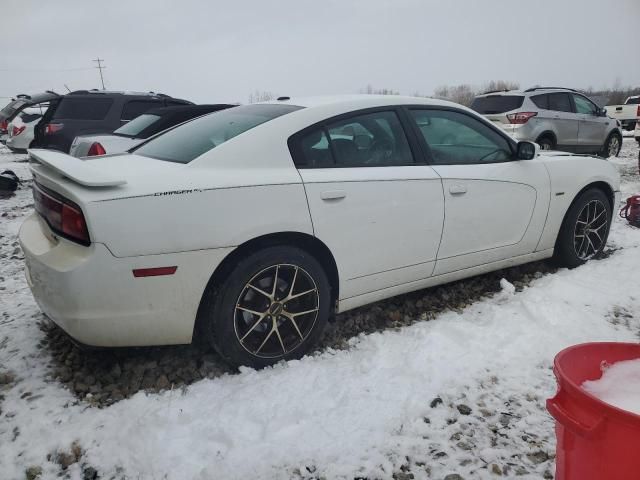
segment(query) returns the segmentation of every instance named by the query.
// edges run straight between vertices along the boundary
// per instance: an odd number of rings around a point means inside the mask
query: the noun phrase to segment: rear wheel
[[[622,142],[622,138],[616,133],[610,134],[605,143],[602,150],[602,156],[607,158],[612,157],[617,157],[621,149]]]
[[[541,137],[536,141],[540,147],[541,150],[552,150],[555,148],[555,144],[554,140],[550,136],[546,135]]]
[[[321,336],[327,322],[330,306],[330,287],[326,274],[316,259],[303,250],[295,247],[277,246],[263,249],[250,255],[241,261],[221,285],[213,286],[206,292],[201,313],[206,338],[227,362],[235,366],[245,365],[255,368],[261,368],[285,360],[301,357],[311,349]]]
[[[587,190],[578,196],[567,212],[560,230],[557,240],[554,255],[554,259],[559,265],[571,268],[578,266],[601,253],[605,246],[609,232],[611,217],[611,208],[609,200],[601,190],[595,188]]]

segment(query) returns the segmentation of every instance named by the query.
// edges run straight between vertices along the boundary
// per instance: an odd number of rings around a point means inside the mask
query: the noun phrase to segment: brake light
[[[0,133],[6,133],[8,129],[8,121],[6,120],[2,120],[4,121],[0,121]]]
[[[90,147],[87,156],[98,156],[105,155],[106,151],[102,145],[98,142],[94,142]]]
[[[637,108],[636,116],[639,117],[640,117],[640,103]]]
[[[34,182],[33,187],[34,205],[37,212],[42,216],[53,231],[71,240],[86,246],[90,244],[90,240],[86,223],[84,216],[80,207],[73,202],[54,192]]]
[[[24,126],[19,127],[15,126],[13,126],[12,131],[12,136],[14,137],[19,135],[24,131],[26,127]]]
[[[45,125],[45,134],[49,135],[57,132],[63,129],[64,128],[64,124],[60,123],[50,123]]]
[[[516,112],[518,113],[508,114],[507,118],[511,124],[523,124],[527,123],[529,119],[537,115],[537,112]]]

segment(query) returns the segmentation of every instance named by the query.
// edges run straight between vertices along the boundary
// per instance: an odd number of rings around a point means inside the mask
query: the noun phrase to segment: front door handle
[[[342,199],[346,197],[346,192],[342,190],[336,190],[332,191],[327,191],[321,192],[320,196],[322,200],[337,200]]]
[[[467,192],[467,188],[465,185],[461,184],[454,184],[450,185],[449,190],[450,194],[455,195],[461,195],[466,193]]]

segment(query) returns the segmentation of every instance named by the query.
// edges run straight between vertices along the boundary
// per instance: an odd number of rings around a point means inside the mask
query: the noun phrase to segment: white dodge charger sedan
[[[79,343],[97,346],[134,346],[190,343],[197,335],[206,339],[230,364],[260,367],[303,355],[316,344],[330,315],[403,293],[526,262],[552,257],[564,266],[575,267],[601,252],[606,242],[614,206],[619,202],[619,176],[615,167],[604,159],[556,152],[540,153],[536,144],[515,141],[479,115],[460,105],[432,99],[366,95],[288,99],[237,107],[202,117],[158,135],[131,152],[83,161],[55,151],[30,150],[35,212],[21,226],[20,241],[25,254],[28,282],[42,311]]]

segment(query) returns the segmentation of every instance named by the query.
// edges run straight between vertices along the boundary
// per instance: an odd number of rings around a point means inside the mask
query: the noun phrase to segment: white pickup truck
[[[623,105],[610,105],[605,107],[606,109],[607,115],[617,120],[621,123],[623,129],[629,130],[633,130],[640,117],[640,95],[628,97]]]

